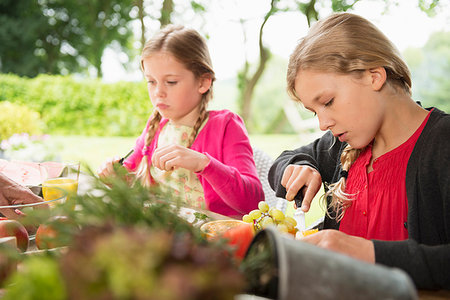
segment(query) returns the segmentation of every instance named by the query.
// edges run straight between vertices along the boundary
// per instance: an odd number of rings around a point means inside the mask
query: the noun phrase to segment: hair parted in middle
[[[295,90],[295,84],[298,72],[302,70],[311,70],[350,75],[360,77],[364,71],[378,67],[385,67],[387,78],[385,84],[392,86],[395,91],[411,95],[411,77],[409,69],[401,57],[399,52],[389,39],[374,25],[363,17],[349,13],[335,13],[316,22],[305,37],[301,39],[291,55],[289,60],[287,74],[287,91],[291,99],[302,102]],[[331,210],[335,212],[337,220],[341,220],[347,207],[351,204],[351,196],[345,193],[346,178],[342,176],[339,181],[328,186],[328,192],[324,195],[333,197],[330,204]],[[363,149],[354,149],[348,144],[341,155],[341,169],[348,171]]]
[[[177,60],[193,73],[195,78],[199,79],[204,76],[209,76],[211,83],[209,90],[202,94],[200,105],[200,114],[193,128],[193,132],[189,138],[188,146],[191,147],[196,137],[201,126],[208,116],[207,109],[207,105],[212,98],[213,94],[213,84],[215,77],[208,48],[206,41],[196,30],[187,28],[183,26],[170,24],[161,29],[156,35],[146,42],[142,51],[141,60],[141,68],[144,69],[144,60],[158,52],[166,52],[170,54]],[[154,109],[146,136],[145,143],[146,148],[150,145],[158,128],[162,117],[158,111]],[[140,179],[144,186],[150,185],[150,176],[148,170],[148,161],[147,156],[144,156],[136,172],[136,178]]]

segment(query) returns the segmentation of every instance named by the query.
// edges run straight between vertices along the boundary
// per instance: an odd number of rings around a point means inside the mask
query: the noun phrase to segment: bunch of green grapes
[[[257,231],[265,228],[269,226],[274,226],[281,232],[285,233],[289,233],[295,235],[297,222],[290,216],[286,216],[282,211],[278,209],[273,207],[269,209],[269,205],[264,201],[258,202],[258,208],[243,216],[242,219],[245,222],[253,224],[254,230]]]

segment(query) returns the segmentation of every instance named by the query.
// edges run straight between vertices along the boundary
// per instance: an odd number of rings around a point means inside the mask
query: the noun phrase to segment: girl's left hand
[[[152,165],[162,170],[171,171],[177,168],[184,168],[194,172],[201,172],[210,162],[209,158],[205,155],[194,150],[178,145],[174,144],[157,148],[154,152],[152,156]]]
[[[350,256],[354,258],[359,259],[371,263],[375,263],[375,259],[374,246],[372,241],[359,237],[348,235],[344,233],[337,230],[330,230],[323,230],[305,237],[300,238],[300,240],[320,247],[326,249],[342,253]]]

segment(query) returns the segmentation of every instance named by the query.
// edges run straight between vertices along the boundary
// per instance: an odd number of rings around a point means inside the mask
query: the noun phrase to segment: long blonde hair
[[[197,31],[180,26],[174,25],[167,25],[144,45],[141,57],[141,68],[144,69],[143,60],[158,52],[163,51],[171,54],[189,70],[194,74],[195,78],[199,79],[203,76],[208,75],[211,79],[211,87],[202,96],[200,104],[200,114],[194,125],[192,133],[189,138],[187,147],[191,147],[196,137],[201,126],[208,116],[207,109],[207,104],[212,98],[213,91],[212,91],[215,74],[213,70],[210,56],[206,41]],[[150,145],[159,127],[161,116],[155,108],[152,114],[151,119],[145,141],[145,148]],[[148,160],[145,154],[137,169],[136,176],[141,181],[143,185],[148,186],[150,183],[150,176],[148,170]]]
[[[295,90],[295,83],[298,72],[302,70],[313,70],[343,74],[351,74],[359,77],[363,71],[381,66],[385,68],[387,75],[386,84],[391,86],[396,90],[411,95],[411,77],[409,69],[396,48],[383,33],[367,20],[357,15],[348,13],[335,13],[319,21],[312,26],[308,34],[302,38],[290,57],[287,72],[287,91],[291,99],[302,102]],[[351,196],[345,193],[346,180],[345,175],[337,182],[328,186],[328,190],[325,196],[331,196],[330,208],[336,213],[336,218],[340,221],[351,200]],[[348,144],[341,155],[341,168],[348,172],[351,166],[363,149],[354,149]]]

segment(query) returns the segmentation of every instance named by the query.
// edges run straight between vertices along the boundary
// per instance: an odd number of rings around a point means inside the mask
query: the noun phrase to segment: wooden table
[[[433,300],[450,299],[450,291],[446,290],[433,291],[427,290],[420,290],[418,291],[419,299],[429,300]]]

